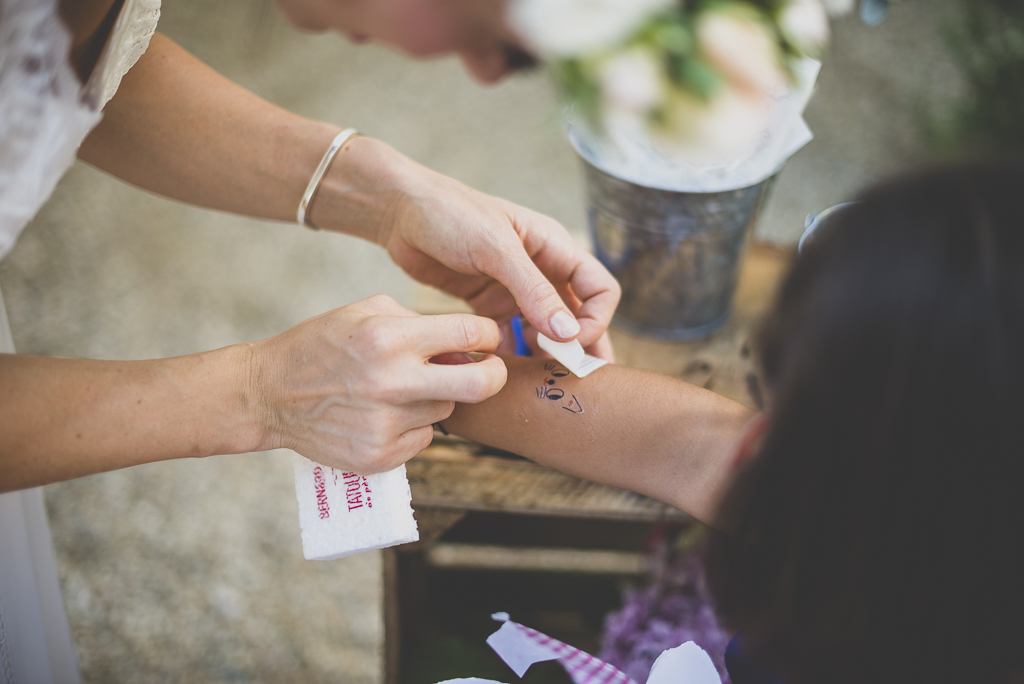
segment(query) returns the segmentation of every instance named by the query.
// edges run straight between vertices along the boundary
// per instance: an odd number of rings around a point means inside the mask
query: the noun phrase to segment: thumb
[[[518,249],[498,261],[496,272],[489,274],[504,285],[511,293],[524,316],[535,329],[552,339],[565,342],[574,339],[580,332],[580,325],[554,286],[548,280],[530,258],[521,244],[517,243]]]

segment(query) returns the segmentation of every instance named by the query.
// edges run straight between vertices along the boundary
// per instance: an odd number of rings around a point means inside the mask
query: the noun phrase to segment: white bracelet
[[[307,215],[307,210],[335,156],[348,141],[359,134],[355,128],[347,128],[337,135],[324,155],[310,180],[301,200],[297,212],[297,223],[314,230],[320,229],[310,221]]]

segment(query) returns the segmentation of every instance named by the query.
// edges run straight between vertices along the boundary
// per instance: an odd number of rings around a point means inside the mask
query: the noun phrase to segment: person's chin
[[[281,0],[276,0],[275,4],[280,15],[291,25],[303,31],[315,33],[322,33],[328,31],[330,28],[322,19],[311,12],[307,11],[295,6],[295,4]]]
[[[467,70],[476,80],[484,84],[496,84],[512,73],[519,73],[532,71],[540,65],[539,60],[527,51],[517,46],[506,44],[497,46],[488,50],[475,52],[461,52],[460,56]]]
[[[486,85],[496,84],[503,80],[509,73],[509,69],[505,59],[497,53],[483,55],[479,53],[462,53],[460,56],[465,68],[475,80]]]

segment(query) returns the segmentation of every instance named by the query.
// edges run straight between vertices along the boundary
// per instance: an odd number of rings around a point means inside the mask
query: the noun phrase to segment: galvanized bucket
[[[644,337],[673,341],[697,339],[709,335],[728,321],[746,238],[755,224],[774,176],[755,185],[731,191],[704,193],[677,192],[646,187],[612,177],[584,160],[588,214],[596,255],[618,280],[624,290],[613,321],[615,326]]]

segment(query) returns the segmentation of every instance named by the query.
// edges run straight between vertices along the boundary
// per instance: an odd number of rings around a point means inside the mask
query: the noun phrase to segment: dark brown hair
[[[1004,682],[1024,669],[1024,383],[1024,164],[1005,162],[940,170],[890,183],[863,194],[862,203],[843,209],[797,259],[756,342],[768,392],[771,424],[759,453],[742,469],[722,508],[735,533],[713,538],[708,558],[709,578],[721,615],[743,636],[745,644],[791,684],[911,682]]]

